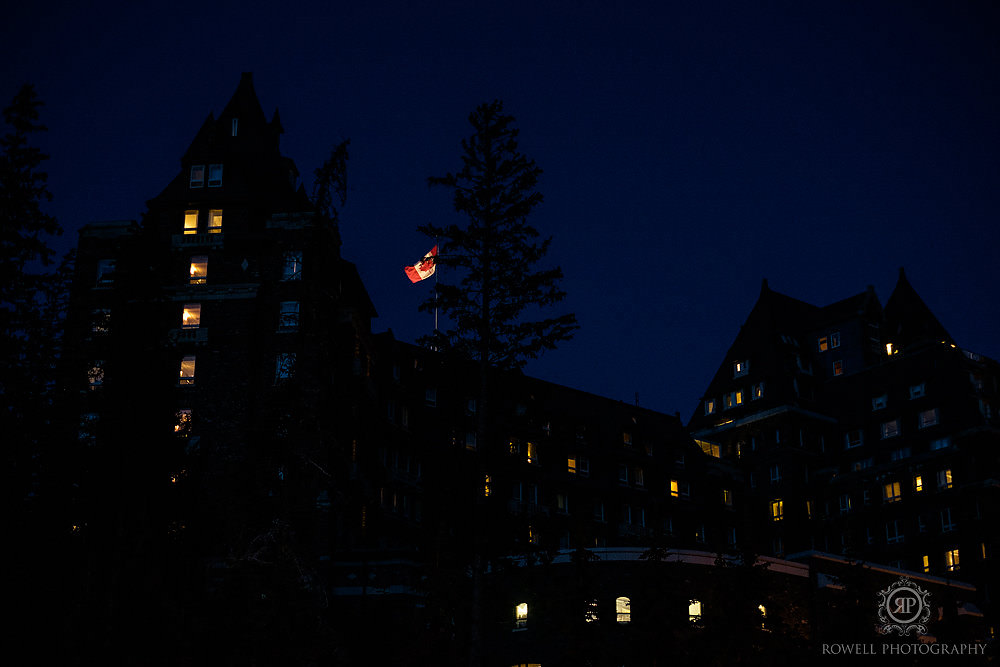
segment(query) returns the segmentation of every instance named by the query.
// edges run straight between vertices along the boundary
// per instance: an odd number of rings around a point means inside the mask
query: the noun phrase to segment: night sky
[[[380,314],[374,325],[408,342],[432,328],[432,316],[416,312],[429,287],[411,285],[401,270],[431,247],[416,225],[453,220],[448,190],[427,188],[427,177],[457,170],[469,112],[479,103],[499,98],[519,123],[522,150],[545,170],[538,188],[546,197],[531,221],[554,240],[549,259],[565,271],[566,309],[576,313],[582,327],[575,338],[526,368],[532,375],[621,400],[689,418],[759,293],[762,277],[776,290],[821,306],[874,286],[884,305],[901,268],[961,347],[1000,358],[1000,299],[997,294],[1000,115],[1000,11],[991,0],[598,3],[172,2],[154,14],[142,3],[21,3],[7,10],[0,31],[0,101],[5,107],[21,83],[33,82],[42,98],[53,212],[67,231],[58,248],[70,248],[81,225],[97,220],[135,219],[179,170],[179,160],[209,111],[221,112],[245,71],[251,71],[265,114],[281,109],[283,153],[295,160],[310,191],[313,171],[343,137],[351,140],[348,202],[342,216],[343,255],[357,265]]]

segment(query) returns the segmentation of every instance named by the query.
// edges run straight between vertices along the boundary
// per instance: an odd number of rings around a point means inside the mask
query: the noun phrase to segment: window
[[[579,474],[583,477],[589,476],[589,459],[583,458],[578,460],[578,468]]]
[[[208,181],[207,183],[208,187],[220,187],[222,184],[223,168],[223,164],[210,164],[208,167]]]
[[[196,234],[198,230],[198,210],[186,210],[184,216],[184,221],[183,234],[188,235]]]
[[[282,280],[287,281],[301,280],[302,264],[302,255],[301,251],[291,251],[284,253],[283,260]]]
[[[805,506],[806,510],[806,515],[808,519],[813,519],[813,500],[806,500]]]
[[[190,430],[192,418],[192,409],[179,409],[175,414],[174,433],[180,436],[186,436]]]
[[[902,500],[901,491],[901,484],[898,482],[891,482],[883,485],[883,498],[886,503],[898,502]]]
[[[594,506],[594,520],[602,523],[605,522],[605,513],[604,506],[603,502],[597,501]]]
[[[716,409],[716,403],[714,399],[705,399],[704,406],[705,404],[705,414],[710,415],[714,413]]]
[[[830,347],[831,349],[840,347],[840,332],[833,332],[830,336]]]
[[[924,573],[930,573],[930,561],[928,555],[922,555],[922,569]]]
[[[887,395],[883,394],[872,398],[872,410],[875,411],[886,408],[887,404]]]
[[[949,447],[951,443],[949,438],[942,438],[931,441],[930,448],[932,451],[942,449]]]
[[[689,602],[688,612],[689,622],[693,624],[700,624],[702,619],[702,603],[698,600],[692,598]]]
[[[628,623],[631,621],[630,600],[628,597],[618,597],[616,600],[616,618],[618,624]]]
[[[477,436],[476,432],[467,432],[465,439],[465,447],[467,450],[474,451],[477,449]]]
[[[730,547],[735,547],[737,544],[737,533],[735,527],[729,527],[727,530],[727,545]]]
[[[859,429],[848,431],[845,435],[845,448],[849,449],[863,445],[863,431]]]
[[[742,390],[736,390],[738,391],[731,392],[724,395],[724,408],[729,409],[742,404],[744,399]]]
[[[590,623],[597,622],[599,619],[599,610],[598,601],[595,599],[591,599],[586,602],[584,617],[585,622]]]
[[[238,128],[239,118],[233,118],[231,122],[231,136],[234,137],[238,136]]]
[[[104,364],[104,360],[96,360],[88,370],[87,374],[89,389],[95,391],[102,386],[105,375]]]
[[[670,480],[670,495],[673,497],[679,497],[680,493],[679,484],[678,480]]]
[[[917,494],[923,490],[923,484],[922,475],[914,475],[914,490]]]
[[[899,520],[893,520],[886,523],[886,536],[887,544],[893,544],[901,542],[904,540],[904,535],[900,532]]]
[[[936,408],[928,410],[920,411],[918,418],[918,425],[920,429],[938,424],[938,412]]]
[[[223,210],[219,209],[213,209],[209,211],[208,232],[211,233],[222,233]]]
[[[910,457],[912,453],[911,447],[904,447],[895,449],[890,452],[890,461],[898,461],[903,460]]]
[[[635,486],[640,487],[644,487],[644,472],[642,468],[637,466],[633,470],[633,482]]]
[[[195,303],[193,304],[185,304],[182,313],[182,328],[187,329],[200,328],[201,310],[201,303]]]
[[[923,397],[925,394],[925,383],[921,383],[919,384],[910,386],[909,391],[909,395],[911,400]]]
[[[196,357],[193,355],[183,357],[180,365],[179,378],[179,385],[193,385],[195,382],[195,377]]]
[[[763,398],[764,392],[764,383],[763,382],[752,385],[751,394],[751,400],[757,400]]]
[[[556,494],[556,508],[558,513],[565,514],[569,514],[569,503],[567,494]]]
[[[116,259],[103,259],[98,261],[97,268],[96,284],[99,286],[104,286],[113,284],[116,265]]]
[[[821,352],[827,351],[829,348],[829,339],[826,335],[818,338],[817,345],[818,343],[818,350]]]
[[[297,330],[300,322],[300,303],[297,301],[282,301],[279,306],[279,314],[278,329],[282,331],[290,331]]]
[[[737,361],[733,363],[733,377],[736,378],[744,376],[749,372],[749,360],[743,360],[741,361]]]
[[[483,492],[483,496],[487,497],[491,496],[492,490],[492,480],[489,474],[484,474]]]
[[[204,186],[205,170],[204,165],[192,165],[190,172],[190,188],[200,188]]]
[[[633,443],[632,433],[628,431],[623,431],[623,444],[625,448],[631,448]]]
[[[530,442],[526,442],[526,462],[530,464],[538,464],[539,462],[538,458],[537,447],[535,443],[528,441]]]
[[[952,472],[949,468],[938,472],[937,477],[937,485],[939,489],[950,489],[953,485]]]
[[[437,405],[437,399],[436,388],[427,388],[425,391],[425,403],[427,406],[434,407]],[[512,448],[514,445],[512,442]]]
[[[569,457],[567,460],[567,473],[575,475],[577,472],[577,459],[574,457]]]
[[[779,464],[774,464],[770,466],[770,479],[771,483],[775,483],[780,482],[781,478],[781,472]]]
[[[296,359],[296,353],[292,352],[283,352],[276,355],[275,376],[275,384],[280,384],[292,377],[295,371]]]
[[[881,434],[883,439],[885,439],[898,436],[900,432],[899,427],[899,420],[892,420],[881,424]]]
[[[775,499],[771,501],[771,517],[773,521],[777,522],[783,520],[783,499]]]
[[[942,532],[950,532],[956,529],[955,522],[953,521],[950,508],[945,508],[940,511],[941,527]]]
[[[515,606],[515,630],[521,630],[526,629],[528,618],[528,606],[526,602],[522,602]]]
[[[733,507],[733,495],[732,490],[723,488],[722,491],[722,496],[723,504],[728,507]]]
[[[848,513],[851,509],[852,505],[851,503],[851,499],[849,494],[843,494],[839,496],[840,513],[843,514]]]
[[[959,557],[959,548],[956,548],[945,551],[945,562],[946,570],[950,572],[958,571],[960,562]]]
[[[844,372],[844,366],[842,360],[835,360],[833,363],[833,376],[841,376]]]
[[[206,284],[208,273],[208,260],[207,256],[195,256],[191,258],[189,270],[189,280],[190,284]]]
[[[94,309],[91,313],[91,331],[93,334],[104,335],[110,333],[111,310],[107,308]]]

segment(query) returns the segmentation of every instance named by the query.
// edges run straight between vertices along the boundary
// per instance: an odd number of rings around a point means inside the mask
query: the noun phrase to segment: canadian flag
[[[435,273],[436,267],[436,263],[435,259],[439,248],[435,245],[419,262],[414,265],[405,267],[405,272],[412,283],[416,283],[430,277]]]

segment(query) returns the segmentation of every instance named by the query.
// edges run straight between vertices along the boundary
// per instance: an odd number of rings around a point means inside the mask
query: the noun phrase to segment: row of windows
[[[206,183],[206,165],[192,165],[190,172],[189,188],[214,187],[222,187],[223,168],[223,164],[208,164]]]
[[[198,210],[188,210],[184,212],[183,234],[188,235],[198,234],[199,230],[199,221],[200,215]],[[223,219],[223,211],[220,209],[210,209],[208,212],[208,217],[205,223],[206,229],[208,233],[221,233],[223,229],[222,225]]]
[[[741,405],[748,400],[757,400],[764,397],[764,382],[752,384],[748,393],[745,389],[741,388],[723,395],[722,402],[723,409],[730,409]],[[707,398],[704,403],[704,410],[706,415],[711,415],[718,411],[718,404],[715,398]]]
[[[614,618],[617,624],[626,624],[632,621],[631,601],[629,597],[621,596],[616,598]],[[515,605],[514,610],[514,630],[527,630],[529,617],[529,608],[527,602],[522,602]],[[601,617],[598,599],[591,599],[586,602],[583,619],[587,623],[599,622]],[[697,624],[701,622],[703,613],[703,606],[700,600],[690,599],[688,603],[688,618],[690,623]],[[762,619],[766,617],[766,608],[759,604],[758,609]]]
[[[298,251],[285,252],[283,258],[281,280],[286,281],[300,280],[302,276],[302,253]],[[189,267],[189,284],[208,284],[208,271],[209,261],[208,256],[203,255],[191,256]]]
[[[297,356],[295,352],[281,352],[276,355],[275,362],[274,383],[279,384],[293,377],[295,373]],[[196,355],[184,355],[180,361],[179,376],[179,386],[193,386],[196,382],[196,376],[197,360]],[[104,372],[102,366],[94,366],[90,375],[93,376],[95,368],[99,370],[100,380],[97,384],[103,381]],[[91,378],[91,388],[94,388],[95,381]],[[100,364],[104,362],[96,362]]]
[[[885,503],[892,503],[899,502],[903,499],[902,488],[902,483],[898,481],[883,483],[882,490],[882,498]],[[947,490],[954,487],[954,477],[951,469],[945,469],[937,472],[936,478],[937,488],[941,490]],[[770,501],[771,515],[772,521],[781,521],[784,517],[784,506],[783,499],[777,498]],[[839,498],[840,513],[848,513],[853,507],[851,494],[842,494]],[[923,474],[913,476],[912,493],[922,493],[925,489],[925,483]],[[813,518],[813,507],[811,501],[806,501],[806,510],[807,518]],[[864,490],[862,498],[865,506],[871,504],[870,491]]]
[[[926,386],[925,382],[909,386],[909,399],[912,400],[920,398],[926,395]],[[873,397],[871,401],[873,411],[878,411],[887,407],[888,399],[888,394],[883,394],[878,396]]]
[[[300,320],[300,301],[283,301],[279,303],[278,331],[292,331],[298,328]],[[196,329],[201,327],[202,313],[202,303],[187,303],[182,307],[181,325],[182,329]]]

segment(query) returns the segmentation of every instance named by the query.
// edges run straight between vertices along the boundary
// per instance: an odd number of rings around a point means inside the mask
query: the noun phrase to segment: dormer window
[[[238,128],[239,118],[233,118],[231,122],[231,136],[235,138],[238,134]]]
[[[188,235],[196,234],[198,230],[198,210],[186,210],[184,216],[184,221],[183,234]]]
[[[749,371],[749,360],[742,360],[734,362],[733,367],[733,378],[745,376]]]
[[[200,188],[204,186],[205,173],[205,169],[204,165],[192,165],[190,173],[190,188]]]
[[[208,187],[221,187],[222,183],[223,169],[223,164],[211,164],[208,168]]]

